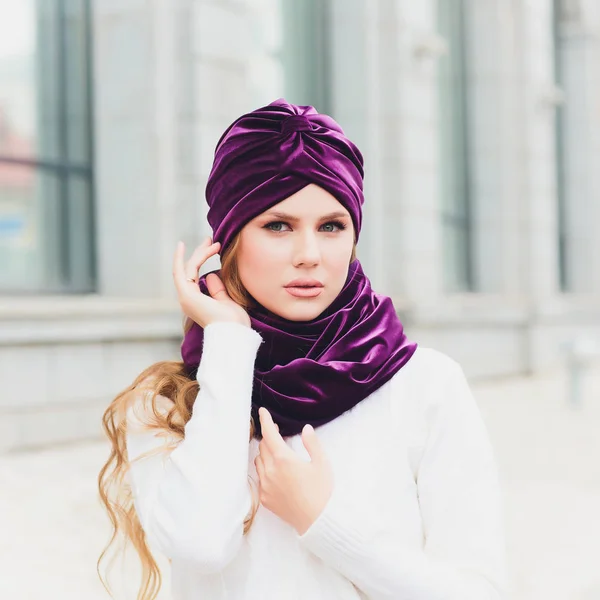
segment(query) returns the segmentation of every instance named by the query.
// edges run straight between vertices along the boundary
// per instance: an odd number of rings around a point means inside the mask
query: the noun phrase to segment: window
[[[568,264],[567,248],[568,244],[567,219],[565,184],[565,144],[564,140],[565,120],[565,108],[561,105],[557,105],[555,115],[556,159],[556,170],[558,225],[558,257],[559,287],[561,291],[568,291],[570,286],[568,280]],[[575,10],[574,3],[561,0],[554,0],[553,8],[554,59],[555,81],[557,86],[563,87],[564,81],[562,54],[562,41],[560,33],[561,22],[576,15],[572,14]]]
[[[440,132],[441,140],[440,177],[442,206],[443,248],[445,287],[449,292],[473,290],[473,280],[471,258],[471,223],[469,201],[468,145],[465,48],[464,0],[439,0],[438,5],[438,27],[448,46],[448,53],[442,57],[439,64],[440,96]]]
[[[329,2],[322,0],[281,0],[283,31],[282,59],[284,74],[284,93],[287,101],[299,105],[312,105],[320,112],[332,115],[329,84],[330,78],[330,52],[329,39],[330,33]]]
[[[91,103],[91,49],[89,0],[0,0],[0,293],[48,293],[91,292],[94,287],[93,191]]]

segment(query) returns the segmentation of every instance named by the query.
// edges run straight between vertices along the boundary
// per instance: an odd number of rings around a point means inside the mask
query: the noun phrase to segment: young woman
[[[99,477],[100,491],[117,533],[123,531],[139,553],[145,571],[139,598],[154,599],[162,581],[149,546],[171,559],[173,600],[244,599],[499,600],[505,589],[505,553],[501,494],[494,455],[486,428],[460,366],[443,353],[408,341],[390,299],[374,293],[355,255],[363,201],[363,158],[335,121],[308,106],[290,105],[282,99],[238,118],[220,138],[206,192],[214,241],[208,238],[185,261],[181,242],[174,255],[173,278],[186,323],[181,362],[160,362],[146,370],[108,406],[103,422],[113,450]],[[221,270],[198,279],[198,270],[214,254],[221,255]]]

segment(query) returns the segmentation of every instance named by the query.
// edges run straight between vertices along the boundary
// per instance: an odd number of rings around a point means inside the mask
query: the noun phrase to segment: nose
[[[305,266],[304,267],[317,265],[320,263],[321,251],[317,237],[314,232],[300,233],[295,240],[293,263],[295,267]]]

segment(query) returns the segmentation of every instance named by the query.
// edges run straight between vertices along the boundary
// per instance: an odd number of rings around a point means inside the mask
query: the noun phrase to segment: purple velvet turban
[[[258,408],[265,405],[284,436],[299,434],[306,422],[318,427],[338,417],[390,380],[413,356],[417,345],[408,340],[390,298],[375,293],[359,262],[355,260],[350,266],[345,285],[331,305],[317,318],[307,322],[288,321],[259,305],[248,310],[252,326],[263,338],[255,363],[252,409],[257,438],[261,436]],[[213,239],[221,243],[221,253],[247,222],[312,182],[331,193],[349,212],[353,220],[357,239],[361,224],[361,207],[363,203],[363,156],[332,118],[318,113],[311,106],[294,106],[280,99],[271,104],[240,117],[225,132],[218,143],[206,193],[209,206],[208,220],[213,229]],[[188,376],[195,377],[203,349],[203,329],[194,322],[182,343],[182,357]],[[208,294],[205,276],[199,282],[201,292]]]
[[[296,106],[279,99],[264,107],[241,116],[228,127],[217,144],[214,161],[206,189],[206,198],[209,206],[208,221],[213,231],[213,241],[221,243],[221,254],[245,224],[271,207],[311,183],[315,183],[329,192],[348,210],[353,220],[356,241],[361,229],[363,196],[363,157],[359,150],[344,134],[343,130],[331,117],[319,113],[311,106]]]

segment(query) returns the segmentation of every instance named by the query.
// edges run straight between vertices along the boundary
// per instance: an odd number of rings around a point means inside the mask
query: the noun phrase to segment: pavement
[[[600,600],[600,369],[600,365],[585,374],[580,405],[570,404],[568,396],[568,381],[564,372],[535,377],[501,380],[472,385],[495,449],[503,486],[511,592],[510,598],[516,600]],[[9,455],[0,456],[0,598],[14,600],[107,600],[111,598],[100,583],[96,570],[97,557],[108,539],[111,528],[97,498],[96,477],[108,454],[107,442],[95,442]],[[139,578],[135,554],[131,552],[115,566],[113,581],[115,600],[135,599]],[[158,600],[170,600],[168,566],[160,560],[165,582]]]

